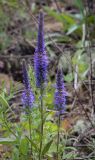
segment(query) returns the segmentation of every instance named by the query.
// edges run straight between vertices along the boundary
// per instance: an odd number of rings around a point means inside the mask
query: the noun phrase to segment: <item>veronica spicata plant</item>
[[[42,158],[42,154],[43,142],[43,135],[44,127],[43,129],[44,121],[44,117],[43,113],[44,115],[43,110],[44,112],[43,103],[43,99],[44,85],[45,81],[46,83],[47,75],[47,68],[48,64],[46,52],[45,48],[44,33],[43,26],[44,28],[44,16],[42,12],[41,11],[39,15],[38,28],[38,33],[37,44],[34,55],[34,65],[35,75],[36,81],[36,85],[40,90],[40,105],[41,121],[41,126],[40,131],[41,135],[39,154],[39,160],[43,159]]]
[[[62,71],[62,69],[58,69],[56,77],[56,83],[55,98],[55,108],[57,112],[58,118],[58,127],[57,142],[57,160],[59,160],[60,159],[59,154],[59,150],[60,136],[60,115],[64,113],[65,109],[66,101],[66,93],[64,85],[64,81]]]
[[[28,73],[26,66],[26,64],[24,60],[23,63],[22,67],[23,75],[23,80],[24,86],[24,90],[22,94],[22,102],[24,107],[27,114],[29,126],[29,137],[31,144],[31,155],[33,155],[32,150],[32,131],[31,126],[32,124],[31,123],[32,119],[31,121],[32,118],[31,109],[33,106],[34,99],[34,95],[32,91],[32,88],[31,87],[29,78]]]

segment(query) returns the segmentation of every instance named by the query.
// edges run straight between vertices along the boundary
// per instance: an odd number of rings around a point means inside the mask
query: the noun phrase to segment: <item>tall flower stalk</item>
[[[42,12],[41,11],[39,17],[38,32],[37,45],[35,50],[34,59],[34,67],[35,71],[36,85],[38,88],[41,88],[42,84],[44,84],[46,81],[47,75],[47,71],[48,61],[46,52],[45,48],[44,33],[43,29],[44,23],[43,21],[44,17]]]
[[[61,69],[58,69],[56,77],[56,84],[55,99],[55,108],[57,112],[58,118],[58,126],[57,141],[57,160],[61,159],[60,158],[59,155],[59,151],[60,137],[60,119],[61,121],[60,115],[64,113],[65,109],[66,99],[66,93],[64,85],[64,81],[62,71]]]
[[[47,56],[45,48],[44,33],[43,26],[44,28],[44,17],[42,12],[40,12],[39,16],[38,31],[37,45],[35,50],[34,59],[34,68],[35,72],[36,84],[37,88],[41,89],[40,90],[40,105],[41,121],[41,130],[40,128],[41,136],[40,144],[39,155],[39,160],[43,159],[42,158],[42,154],[43,142],[43,135],[44,119],[43,114],[44,110],[43,105],[43,97],[44,89],[44,85],[46,81],[47,75],[47,69],[48,63]]]
[[[33,106],[34,99],[34,95],[31,88],[30,81],[28,75],[27,69],[26,66],[25,61],[23,61],[22,69],[23,73],[23,80],[24,86],[24,90],[22,94],[22,102],[28,116],[29,130],[29,138],[31,142],[32,140],[32,136],[31,123],[31,109]],[[31,155],[33,155],[32,150],[32,141],[31,143]]]
[[[41,127],[40,131],[41,135],[40,145],[39,156],[39,160],[43,159],[42,158],[42,154],[43,140],[44,128],[43,129],[44,125],[44,121],[43,112],[44,111],[43,104],[43,87],[42,85],[40,89],[41,101],[40,106],[41,120]]]

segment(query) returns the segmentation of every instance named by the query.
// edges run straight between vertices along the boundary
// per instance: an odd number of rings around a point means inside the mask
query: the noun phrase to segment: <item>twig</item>
[[[57,0],[53,0],[56,6],[58,12],[61,13],[62,13],[62,12]]]

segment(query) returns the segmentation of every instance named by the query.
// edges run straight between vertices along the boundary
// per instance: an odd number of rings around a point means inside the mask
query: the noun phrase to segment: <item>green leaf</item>
[[[39,152],[39,150],[37,146],[39,146],[32,141],[31,142],[32,146],[34,147],[37,152]]]
[[[19,4],[18,2],[20,1],[16,0],[7,0],[9,1],[5,0],[1,0],[1,4],[3,5],[7,4],[11,7],[16,8],[20,5]]]
[[[19,152],[18,148],[15,147],[13,150],[12,156],[12,160],[19,160]]]
[[[8,107],[9,109],[9,105],[5,98],[1,95],[0,96],[0,103],[1,103],[3,107],[7,108]]]
[[[80,25],[74,24],[76,25],[72,25],[68,30],[67,35],[69,35],[75,31],[79,28],[80,28]]]
[[[15,144],[16,143],[16,139],[8,138],[0,138],[0,144]]]
[[[73,80],[73,75],[74,74],[71,73],[67,74],[65,77],[64,75],[64,80],[67,82],[72,82]]]
[[[76,21],[74,17],[70,14],[62,13],[58,13],[55,11],[54,11],[47,7],[45,7],[46,13],[47,11],[49,15],[53,17],[60,22],[64,24],[64,29],[67,30],[68,30],[68,29],[71,25],[75,25],[76,23]]]
[[[78,64],[79,68],[79,73],[83,73],[88,69],[89,65],[88,66],[87,62],[83,61],[80,61],[79,66]]]
[[[76,23],[75,19],[69,14],[62,13],[61,15],[63,19],[64,20],[68,23],[72,25]]]
[[[39,150],[37,146],[39,145],[36,144],[31,140],[27,137],[28,140],[32,145],[35,149],[35,150],[39,152]]]
[[[84,51],[84,49],[78,49],[75,53],[74,57],[72,59],[73,64],[76,65],[74,64],[79,64],[81,60],[82,54]],[[80,47],[80,46],[79,45],[79,47]]]
[[[48,151],[53,141],[54,140],[52,140],[48,142],[45,146],[42,152],[42,155],[45,155]]]
[[[51,16],[55,18],[57,20],[61,22],[63,22],[63,18],[62,18],[61,14],[57,13],[56,11],[52,10],[48,7],[45,7],[46,12]]]
[[[29,145],[29,143],[26,138],[22,138],[24,139],[21,139],[20,146],[20,152],[25,155],[28,153]]]
[[[83,13],[84,8],[83,1],[81,0],[75,0],[75,4],[80,10],[83,15]]]

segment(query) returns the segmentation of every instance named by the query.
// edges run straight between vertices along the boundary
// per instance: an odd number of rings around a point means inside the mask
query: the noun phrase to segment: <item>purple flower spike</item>
[[[34,61],[34,69],[35,71],[36,85],[39,89],[40,88],[42,84],[46,81],[47,75],[47,69],[48,63],[45,47],[44,36],[43,25],[44,27],[43,21],[44,17],[42,11],[39,16],[38,36],[37,45],[35,50]]]
[[[30,107],[31,108],[33,104],[34,100],[34,96],[32,91],[29,79],[27,70],[26,65],[24,60],[23,63],[23,67],[22,65],[23,75],[23,79],[24,87],[25,87],[23,92],[22,95],[22,102],[24,107]]]
[[[42,12],[40,12],[39,17],[38,31],[38,37],[36,51],[37,51],[41,53],[43,53],[45,49],[44,35],[44,16]]]
[[[57,72],[56,79],[56,84],[55,99],[55,108],[58,112],[58,114],[63,114],[65,110],[66,98],[66,91],[65,90],[63,77],[62,70],[58,70]]]

